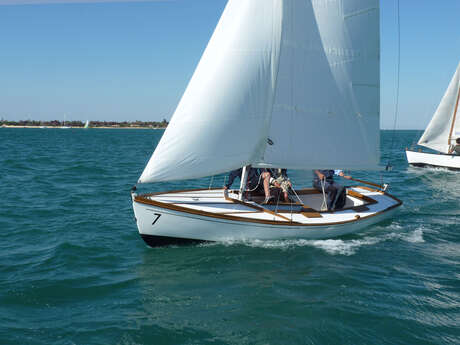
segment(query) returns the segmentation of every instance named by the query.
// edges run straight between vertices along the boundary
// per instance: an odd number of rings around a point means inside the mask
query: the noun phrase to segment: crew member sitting
[[[342,170],[314,170],[314,174],[313,185],[316,189],[327,194],[327,210],[333,211],[344,207],[346,200],[346,192],[344,187],[339,184],[335,183],[334,179],[334,175],[340,176],[346,179],[351,179],[351,176],[345,175]]]
[[[292,184],[289,179],[287,173],[287,169],[270,169],[271,176],[270,179],[270,185],[281,189],[283,193],[284,200],[285,202],[289,202],[290,201],[289,196],[289,190],[292,186]]]
[[[456,139],[455,144],[451,145],[450,146],[448,153],[451,154],[455,154],[460,155],[460,137]]]
[[[265,199],[263,203],[266,204],[272,201],[273,197],[270,194],[269,183],[270,177],[270,173],[264,169],[260,169],[249,167],[248,175],[247,180],[246,189],[253,192],[260,192],[263,190],[265,195]],[[227,195],[229,189],[237,176],[241,179],[243,167],[230,172],[227,184],[224,185],[224,194]]]

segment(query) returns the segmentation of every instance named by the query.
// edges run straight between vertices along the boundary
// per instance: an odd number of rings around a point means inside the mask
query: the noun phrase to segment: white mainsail
[[[373,0],[229,0],[221,19],[165,133],[140,178],[141,183],[202,177],[224,172],[246,165],[303,169],[326,168],[377,169],[379,149],[379,1]]]
[[[434,115],[421,138],[418,142],[418,144],[443,153],[448,153],[450,144],[453,144],[456,138],[460,137],[460,117],[457,113],[460,94],[460,62],[452,79]]]

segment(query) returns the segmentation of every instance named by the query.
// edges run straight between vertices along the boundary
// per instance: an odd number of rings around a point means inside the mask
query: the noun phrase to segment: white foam
[[[236,244],[241,244],[256,248],[258,248],[288,250],[297,247],[304,247],[308,246],[324,250],[327,253],[333,255],[347,255],[347,256],[355,254],[358,249],[363,246],[372,245],[381,241],[381,238],[366,237],[362,239],[346,240],[337,239],[315,240],[296,239],[288,240],[261,240],[239,241],[231,241],[221,242],[219,243],[228,246]]]
[[[363,246],[374,245],[382,240],[378,238],[373,238],[367,237],[362,239],[345,241],[343,240],[331,240],[333,239],[325,240],[321,240],[313,241],[312,246],[322,249],[328,253],[334,255],[344,255],[349,256],[355,254],[359,248]]]
[[[404,236],[403,237],[402,239],[408,242],[413,243],[421,243],[425,242],[425,241],[423,237],[423,229],[421,228],[419,228],[408,234]]]
[[[396,222],[383,228],[384,233],[379,236],[367,236],[362,238],[349,240],[335,239],[313,240],[300,239],[280,240],[252,240],[240,241],[230,240],[223,242],[204,244],[205,246],[220,245],[230,246],[240,244],[256,248],[287,250],[299,247],[313,247],[322,250],[331,255],[342,255],[349,256],[353,255],[361,248],[365,246],[371,246],[381,242],[395,240],[402,240],[411,243],[422,243],[426,241],[423,238],[423,227],[420,227],[413,231],[409,232],[403,232],[403,226]],[[394,230],[389,233],[388,230]]]

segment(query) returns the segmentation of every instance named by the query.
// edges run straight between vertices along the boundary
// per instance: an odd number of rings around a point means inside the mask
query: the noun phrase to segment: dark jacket
[[[330,183],[333,182],[333,177],[335,173],[335,171],[333,170],[317,170],[325,176],[325,180]],[[314,178],[314,183],[320,183],[320,179],[319,178],[315,172],[313,172]]]
[[[248,174],[248,185],[252,187],[253,186],[257,185],[257,184],[259,180],[260,173],[259,169],[254,168],[250,168]],[[236,177],[242,178],[241,177],[243,168],[239,168],[230,172],[227,183],[225,186],[228,188],[230,188],[234,181]]]

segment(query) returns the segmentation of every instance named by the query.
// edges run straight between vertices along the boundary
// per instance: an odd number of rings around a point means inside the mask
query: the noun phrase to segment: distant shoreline
[[[131,126],[127,127],[117,126],[91,126],[86,128],[81,126],[66,126],[63,128],[63,126],[39,126],[17,125],[2,125],[1,128],[19,128],[42,129],[64,129],[64,128],[69,129],[164,129],[167,127],[161,127],[139,126]]]
[[[0,127],[5,128],[63,128],[61,129],[70,128],[90,128],[113,129],[165,129],[169,124],[166,118],[159,122],[155,121],[124,121],[120,122],[114,121],[101,121],[97,120],[89,121],[60,121],[56,120],[46,121],[29,120],[11,121],[3,119],[0,122]]]

